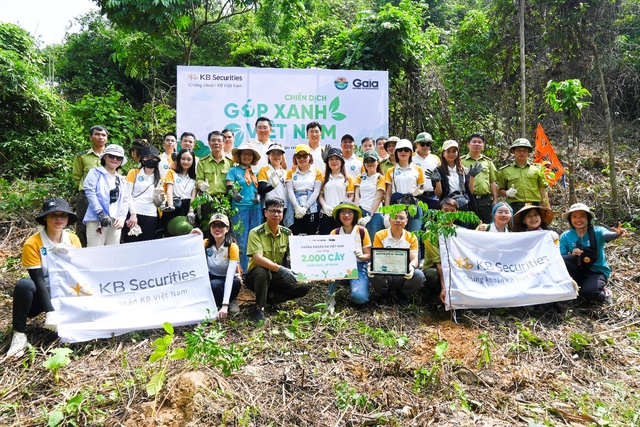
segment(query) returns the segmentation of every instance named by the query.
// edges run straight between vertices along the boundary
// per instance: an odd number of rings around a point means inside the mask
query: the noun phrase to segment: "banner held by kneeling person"
[[[446,238],[440,237],[440,249],[446,300],[445,306],[446,310],[457,309],[490,308],[524,306],[576,299],[577,289],[566,268],[558,248],[554,243],[552,232],[545,231],[514,233],[491,233],[459,229],[456,235]]]
[[[137,330],[160,328],[165,321],[175,326],[197,323],[208,317],[214,319],[217,311],[210,284],[201,235],[190,235],[129,244],[73,249],[66,254],[52,254],[49,268],[52,303],[59,316],[58,334],[62,342],[77,342],[100,338],[106,338]]]
[[[325,235],[291,236],[289,241],[290,249],[291,269],[296,273],[299,282],[310,281],[335,280],[346,280],[358,277],[355,249],[354,235],[339,235]]]

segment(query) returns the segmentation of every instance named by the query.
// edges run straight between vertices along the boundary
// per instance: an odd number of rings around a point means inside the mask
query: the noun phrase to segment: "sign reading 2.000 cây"
[[[341,137],[349,132],[358,142],[366,136],[376,137],[388,134],[388,73],[384,71],[353,71],[347,70],[199,67],[179,66],[177,70],[177,134],[187,131],[194,133],[206,145],[207,134],[213,130],[232,129],[235,133],[235,146],[243,141],[256,141],[255,122],[258,117],[267,116],[273,123],[272,139],[283,144],[289,150],[306,141],[306,125],[315,120],[323,126],[323,143],[339,144]]]

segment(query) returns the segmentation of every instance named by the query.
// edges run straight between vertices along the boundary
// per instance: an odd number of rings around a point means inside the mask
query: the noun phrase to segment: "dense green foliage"
[[[517,6],[510,0],[473,1],[291,0],[230,0],[226,8],[207,0],[116,1],[95,0],[104,15],[93,13],[77,19],[82,31],[68,35],[64,44],[38,49],[27,32],[7,23],[0,26],[0,145],[0,174],[6,177],[41,177],[66,171],[71,153],[87,145],[86,130],[95,123],[109,126],[111,141],[125,144],[137,137],[146,137],[159,146],[162,133],[174,129],[176,64],[304,68],[383,69],[390,73],[390,133],[409,138],[426,129],[440,142],[447,138],[462,139],[475,130],[489,135],[489,147],[497,152],[519,134],[520,107],[519,98],[520,83]],[[525,11],[527,102],[527,128],[531,134],[540,118],[558,123],[563,119],[544,101],[546,82],[577,79],[593,94],[590,117],[601,118],[604,108],[593,55],[599,54],[612,114],[628,122],[640,116],[640,2],[636,0],[599,0],[591,2],[548,0],[529,0]]]

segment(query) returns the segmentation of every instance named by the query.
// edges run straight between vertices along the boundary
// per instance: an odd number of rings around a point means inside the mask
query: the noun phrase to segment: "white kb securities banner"
[[[446,309],[489,308],[523,306],[573,299],[577,298],[577,291],[567,271],[558,248],[554,243],[551,232],[494,233],[457,229],[457,236],[446,238],[440,237],[441,258],[446,294]]]
[[[208,151],[207,134],[213,130],[231,129],[235,134],[235,146],[247,141],[256,141],[255,120],[263,115],[273,122],[271,139],[282,144],[289,152],[298,144],[307,142],[306,125],[315,120],[323,126],[322,145],[328,142],[335,146],[343,135],[349,133],[359,142],[365,136],[377,137],[388,133],[388,72],[364,70],[290,69],[183,66],[177,66],[177,125],[178,135],[185,131],[191,131],[202,142],[201,149],[195,152],[200,156]]]
[[[49,254],[50,261],[49,268],[51,293],[53,305],[60,316],[58,334],[62,342],[75,342],[118,335],[135,330],[160,328],[165,321],[175,326],[198,323],[208,316],[214,319],[217,312],[210,286],[202,238],[198,235],[188,235],[145,242],[70,250],[66,255]]]

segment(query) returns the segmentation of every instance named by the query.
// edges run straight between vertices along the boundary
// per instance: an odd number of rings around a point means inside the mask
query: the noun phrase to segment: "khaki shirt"
[[[533,164],[528,162],[522,167],[518,167],[515,162],[500,169],[498,183],[500,189],[508,190],[513,185],[517,192],[515,196],[507,198],[507,203],[512,203],[517,202],[524,203],[541,202],[542,198],[539,188],[544,188],[546,184],[544,176],[539,165]]]
[[[226,195],[226,177],[227,173],[234,165],[233,161],[223,155],[221,160],[217,162],[210,153],[199,161],[196,168],[196,185],[201,183],[207,181],[210,187],[208,191],[209,196]]]
[[[257,266],[252,257],[255,254],[260,254],[278,265],[282,265],[284,258],[289,246],[289,238],[291,231],[287,228],[283,226],[279,226],[277,233],[274,235],[271,231],[267,223],[266,223],[252,229],[249,233],[246,254],[249,258],[250,256],[247,273]]]
[[[491,183],[498,181],[498,173],[496,168],[491,159],[483,155],[477,160],[474,159],[468,154],[461,157],[461,164],[469,169],[477,163],[479,162],[483,167],[482,172],[475,177],[474,186],[474,196],[491,195]]]
[[[83,191],[83,183],[88,173],[93,167],[100,166],[100,156],[91,148],[75,155],[74,159],[72,177],[79,191]]]
[[[383,175],[386,175],[386,172],[390,169],[396,166],[396,164],[392,163],[388,158],[379,163],[381,164],[379,165]]]

